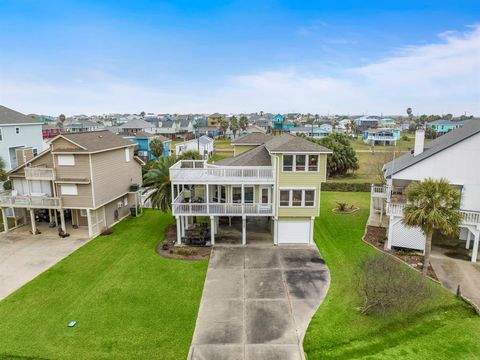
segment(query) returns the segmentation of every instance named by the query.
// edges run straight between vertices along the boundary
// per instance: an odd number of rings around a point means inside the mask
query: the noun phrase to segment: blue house
[[[272,123],[274,130],[284,130],[284,126],[285,118],[284,116],[280,114],[276,114],[272,119]]]
[[[150,144],[153,139],[157,138],[161,140],[163,144],[163,150],[162,157],[169,156],[171,151],[171,140],[163,136],[158,134],[154,134],[143,132],[138,132],[134,135],[124,136],[124,137],[138,144],[137,152],[137,156],[146,162],[157,159],[152,153],[150,149]]]
[[[428,123],[426,126],[431,129],[438,134],[442,135],[455,129],[460,128],[464,126],[466,122],[464,121],[439,120]]]

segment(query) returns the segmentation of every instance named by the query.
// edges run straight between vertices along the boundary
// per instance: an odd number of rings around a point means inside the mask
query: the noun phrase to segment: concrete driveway
[[[28,226],[24,226],[6,234],[0,234],[0,300],[4,298],[43,272],[80,247],[88,241],[88,234],[82,230],[75,230],[69,231],[72,236],[62,239],[56,233],[56,229],[41,229],[42,234],[36,235],[30,235]]]
[[[189,360],[251,360],[255,359],[270,360],[297,360],[304,359],[302,344],[305,332],[312,317],[325,296],[329,285],[329,272],[316,247],[300,247],[248,246],[246,247],[215,247],[211,256],[195,330],[189,356]]]

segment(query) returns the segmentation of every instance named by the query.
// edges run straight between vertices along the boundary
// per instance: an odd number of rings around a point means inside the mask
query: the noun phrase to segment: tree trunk
[[[425,252],[424,255],[424,262],[422,271],[422,275],[425,277],[427,274],[430,263],[430,257],[432,244],[432,240],[433,232],[430,232],[426,234]]]

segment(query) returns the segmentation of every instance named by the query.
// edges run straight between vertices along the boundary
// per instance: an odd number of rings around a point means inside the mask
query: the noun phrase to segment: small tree
[[[155,158],[157,158],[161,156],[163,154],[164,148],[162,141],[158,138],[153,138],[149,145],[150,150]]]
[[[140,114],[140,117],[143,118],[144,118],[146,114],[143,110]]]
[[[359,293],[363,300],[361,308],[361,314],[375,314],[384,315],[388,313],[410,311],[415,310],[429,300],[431,294],[431,290],[428,284],[413,270],[384,254],[375,254],[365,258],[360,265],[358,288]]]
[[[234,139],[236,135],[236,134],[239,129],[240,128],[239,123],[236,117],[235,116],[232,116],[231,120],[230,118],[230,128],[233,133]]]
[[[243,115],[243,116],[240,117],[239,121],[239,125],[242,131],[245,131],[247,129],[248,125],[248,121],[247,117]]]
[[[179,160],[200,160],[202,159],[202,155],[197,151],[191,150],[183,152],[181,155],[180,154],[177,158],[177,162]]]
[[[227,120],[223,117],[221,117],[218,122],[219,124],[220,130],[221,130],[224,137],[225,137],[226,133],[227,129],[228,131],[229,124]]]
[[[458,210],[460,206],[461,195],[459,190],[450,185],[447,179],[436,180],[429,178],[421,182],[415,182],[409,185],[406,192],[408,202],[404,209],[402,222],[409,227],[419,227],[426,236],[424,261],[422,275],[426,276],[429,267],[433,233],[436,230],[447,236],[454,235],[458,235],[461,216]]]
[[[355,151],[352,147],[347,136],[339,133],[333,133],[321,139],[316,139],[308,138],[308,140],[315,142],[330,149],[334,152],[327,157],[327,170],[328,176],[344,175],[349,171],[357,170],[359,166]]]
[[[60,114],[58,117],[57,122],[57,126],[58,126],[63,129],[63,126],[66,119],[66,116],[64,114]]]

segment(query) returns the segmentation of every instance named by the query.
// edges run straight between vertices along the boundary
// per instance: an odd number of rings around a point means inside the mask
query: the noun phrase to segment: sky
[[[178,1],[0,0],[0,104],[25,113],[58,115],[149,112],[170,113],[296,112],[326,114],[404,114],[408,106],[416,114],[480,114],[480,1],[409,1],[275,1],[267,0],[211,1],[184,0]]]

